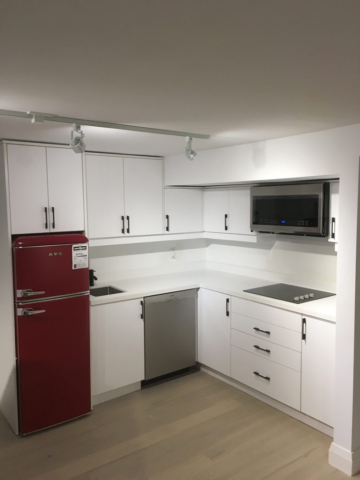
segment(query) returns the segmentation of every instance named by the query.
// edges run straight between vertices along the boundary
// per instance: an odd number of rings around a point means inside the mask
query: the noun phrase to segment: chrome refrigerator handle
[[[45,310],[34,310],[31,308],[27,308],[23,309],[18,309],[17,311],[17,315],[20,316],[28,316],[35,315],[43,313],[45,313]]]

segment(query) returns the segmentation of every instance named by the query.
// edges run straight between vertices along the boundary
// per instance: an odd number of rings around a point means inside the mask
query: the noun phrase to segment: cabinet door
[[[50,219],[50,230],[55,232],[74,231],[80,231],[85,229],[84,220],[83,179],[82,160],[82,155],[76,154],[72,150],[63,148],[47,147],[47,154],[48,181],[49,197]]]
[[[226,217],[228,214],[228,191],[227,187],[222,189],[205,189],[204,194],[204,230],[210,232],[216,232],[225,233],[226,231],[227,221]]]
[[[330,232],[329,236],[332,241],[338,242],[338,238],[339,208],[339,181],[334,183],[330,183],[330,213],[329,218],[330,224]]]
[[[99,238],[118,237],[123,236],[125,232],[124,205],[124,162],[123,158],[114,156],[86,155],[87,202],[88,222],[88,230],[90,239]]]
[[[144,379],[144,323],[140,317],[141,309],[140,300],[127,301],[95,306],[91,307],[91,347],[92,395],[96,395],[138,382]]]
[[[229,233],[238,234],[243,234],[254,235],[255,233],[250,231],[250,187],[245,186],[245,187],[234,187],[229,188],[229,207],[228,230]]]
[[[302,380],[301,411],[306,414],[328,425],[333,426],[334,410],[334,387],[335,365],[335,324],[330,323],[310,317],[306,317],[306,338],[302,343]]]
[[[199,294],[198,342],[198,361],[203,364],[225,375],[230,376],[230,312],[229,304],[230,298],[223,294],[204,289],[200,289]]]
[[[124,158],[124,165],[125,210],[126,218],[126,234],[133,235],[140,235],[163,234],[163,184],[162,175],[163,167],[162,160],[156,159]]]
[[[165,217],[166,221],[165,228],[166,233],[182,233],[199,232],[203,231],[203,191],[199,189],[165,189]]]
[[[49,231],[48,214],[48,189],[47,180],[46,151],[45,147],[18,145],[8,145],[7,149],[8,157],[8,165],[12,234],[19,234],[42,233]]]

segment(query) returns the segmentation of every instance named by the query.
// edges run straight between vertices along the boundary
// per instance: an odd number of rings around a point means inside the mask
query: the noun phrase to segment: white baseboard
[[[329,436],[333,437],[333,428],[296,410],[273,399],[233,379],[215,371],[201,364],[200,365],[201,370],[213,376],[246,393],[292,417],[312,427]]]
[[[141,389],[141,382],[137,382],[132,384],[100,394],[93,396],[92,397],[92,406],[94,406],[119,397],[132,393]]]
[[[360,448],[352,452],[332,442],[329,452],[329,464],[340,470],[351,477],[360,471]]]

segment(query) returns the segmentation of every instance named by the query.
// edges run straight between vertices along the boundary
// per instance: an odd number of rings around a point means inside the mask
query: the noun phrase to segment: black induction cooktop
[[[298,304],[316,300],[336,295],[333,293],[327,292],[291,285],[280,283],[252,289],[244,290],[244,292],[250,293],[275,299],[293,303]]]

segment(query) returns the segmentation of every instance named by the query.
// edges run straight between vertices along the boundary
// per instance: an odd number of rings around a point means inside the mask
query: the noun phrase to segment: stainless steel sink
[[[115,294],[124,293],[125,291],[110,286],[107,286],[103,287],[99,287],[91,288],[90,291],[90,295],[98,297],[103,296],[111,295]]]

